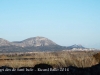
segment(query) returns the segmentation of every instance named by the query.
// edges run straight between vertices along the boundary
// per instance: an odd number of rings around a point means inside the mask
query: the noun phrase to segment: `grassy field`
[[[93,56],[93,55],[97,53],[98,52],[90,51],[60,51],[58,52],[42,52],[26,53],[22,53],[6,54],[1,54],[0,57],[0,66],[8,66],[16,68],[21,67],[33,67],[37,64],[42,63],[50,64],[51,65],[55,68],[64,67],[70,66],[71,64],[71,66],[82,67],[91,67],[93,65],[99,64],[98,63]]]

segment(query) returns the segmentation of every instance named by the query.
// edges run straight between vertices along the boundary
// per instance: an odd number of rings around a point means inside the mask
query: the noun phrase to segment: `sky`
[[[100,0],[0,0],[0,38],[1,38],[5,39],[11,42],[14,41],[21,41],[28,38],[33,37],[40,36],[45,37],[60,45],[65,46],[69,46],[75,44],[80,44],[86,47],[91,48],[95,48],[100,49]]]

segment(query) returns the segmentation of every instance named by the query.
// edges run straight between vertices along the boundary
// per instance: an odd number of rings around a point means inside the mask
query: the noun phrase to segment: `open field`
[[[55,68],[66,67],[72,65],[70,66],[83,67],[91,67],[93,65],[99,64],[98,63],[93,56],[93,55],[97,53],[96,51],[60,51],[58,52],[41,52],[25,53],[15,53],[11,54],[13,53],[7,54],[0,54],[0,66],[7,66],[16,68],[23,67],[23,66],[26,67],[34,67],[36,64],[43,63],[51,65]]]

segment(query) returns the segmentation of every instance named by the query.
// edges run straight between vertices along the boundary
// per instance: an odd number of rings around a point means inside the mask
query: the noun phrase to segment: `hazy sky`
[[[68,46],[70,45],[77,44],[81,44],[86,47],[96,48],[100,48],[100,0],[0,0],[0,38],[3,38],[10,41],[20,41],[31,37],[42,36],[50,39],[60,45]]]

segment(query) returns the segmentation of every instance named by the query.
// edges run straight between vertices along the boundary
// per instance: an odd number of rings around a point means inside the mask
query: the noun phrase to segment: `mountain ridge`
[[[12,45],[24,47],[33,46],[46,46],[53,45],[57,45],[57,44],[50,40],[44,37],[38,37],[40,36],[36,37],[33,37],[26,39],[22,41],[17,42],[19,41],[16,42],[12,42]]]
[[[55,43],[47,38],[43,37],[41,37],[37,36],[39,37],[34,37],[28,38],[24,40],[20,41],[10,42],[4,39],[1,39],[0,37],[0,53],[4,53],[8,52],[6,53],[13,52],[26,52],[41,51],[57,51],[66,50],[70,50],[74,48],[75,47],[76,48],[80,47],[78,48],[84,48],[81,46],[73,45],[68,47],[64,46],[61,46]]]
[[[9,41],[2,38],[0,38],[0,46],[11,46],[11,45],[23,47],[22,46],[26,47],[29,46],[46,46],[53,45],[57,45],[57,44],[47,38],[43,37],[41,37],[37,36],[39,37],[34,37],[28,38],[24,40],[20,41],[9,42]]]

